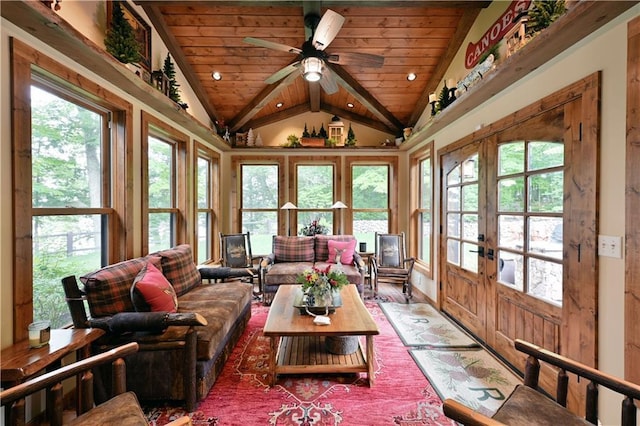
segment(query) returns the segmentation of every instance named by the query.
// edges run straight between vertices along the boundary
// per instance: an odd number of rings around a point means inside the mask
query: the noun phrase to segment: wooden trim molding
[[[133,109],[132,105],[96,83],[73,71],[17,39],[10,38],[11,60],[11,116],[13,155],[12,159],[13,181],[12,201],[13,205],[14,258],[13,269],[13,299],[15,307],[13,311],[13,340],[17,342],[27,338],[27,325],[33,320],[33,282],[32,199],[31,114],[30,89],[34,72],[51,83],[103,107],[112,112],[111,156],[110,160],[112,201],[109,207],[91,209],[89,213],[112,214],[109,226],[108,262],[115,262],[132,256],[133,248],[132,240],[124,237],[133,233],[133,198],[131,126]]]
[[[625,227],[626,231],[625,262],[625,332],[625,379],[640,384],[640,365],[638,361],[640,357],[640,323],[638,313],[640,309],[640,229],[637,225],[640,218],[640,171],[637,164],[637,160],[640,156],[640,16],[628,22],[627,66],[626,158],[626,192]]]

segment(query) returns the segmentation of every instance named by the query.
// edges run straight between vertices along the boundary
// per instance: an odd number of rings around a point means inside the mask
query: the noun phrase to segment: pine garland
[[[125,17],[121,7],[120,2],[114,0],[113,5],[111,26],[107,30],[105,40],[105,45],[107,52],[123,63],[136,63],[141,61],[142,57],[140,52],[141,48],[140,44],[135,38],[134,32],[132,26]]]

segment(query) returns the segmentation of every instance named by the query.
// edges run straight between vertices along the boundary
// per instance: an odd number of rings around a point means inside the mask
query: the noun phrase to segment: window
[[[70,315],[64,299],[64,294],[60,281],[61,277],[90,269],[99,269],[107,252],[102,243],[108,232],[110,210],[101,210],[110,206],[109,138],[107,128],[108,116],[105,111],[58,92],[52,87],[33,85],[31,89],[32,142],[31,146],[33,269],[33,318],[50,320],[53,327],[62,327],[70,321]]]
[[[433,230],[432,199],[433,195],[432,178],[433,174],[432,155],[433,144],[429,143],[426,148],[427,152],[421,151],[419,155],[412,155],[411,159],[412,199],[412,204],[414,212],[412,222],[410,226],[412,239],[415,243],[413,249],[416,254],[417,264],[424,267],[430,272],[432,269],[432,252]]]
[[[296,174],[297,230],[297,234],[301,234],[303,229],[314,222],[326,229],[326,233],[333,234],[333,211],[330,209],[334,202],[334,165],[308,165],[298,164],[296,167]]]
[[[351,204],[352,214],[352,232],[359,242],[365,242],[370,250],[375,246],[375,232],[382,233],[397,232],[397,157],[382,157],[366,162],[348,161],[347,167],[351,170],[347,180],[346,186],[350,192],[347,205]]]
[[[112,154],[116,149],[126,152],[123,135],[124,124],[130,116],[131,105],[78,74],[74,79],[83,90],[71,85],[58,75],[69,75],[72,71],[16,40],[12,40],[12,90],[15,96],[12,117],[14,129],[12,140],[14,152],[19,153],[13,157],[14,212],[15,251],[13,292],[14,312],[14,340],[27,339],[27,325],[35,319],[49,320],[52,327],[61,328],[71,323],[60,279],[70,275],[78,276],[125,257],[131,248],[120,238],[129,227],[126,205],[129,198],[124,182],[130,171],[130,158],[125,155],[116,159]],[[98,93],[109,99],[109,103],[99,100]]]
[[[197,216],[196,241],[197,241],[195,257],[196,261],[201,264],[214,259],[215,248],[213,243],[217,228],[216,203],[218,191],[217,181],[218,179],[218,159],[212,151],[200,146],[197,153],[196,162],[196,182]]]
[[[241,186],[241,197],[240,216],[242,232],[250,232],[252,250],[253,254],[267,254],[272,252],[272,236],[278,234],[279,201],[278,197],[279,191],[279,176],[280,166],[276,164],[240,164]]]
[[[143,252],[147,253],[169,248],[177,245],[186,241],[186,224],[185,220],[186,202],[186,177],[187,137],[176,131],[162,122],[143,112],[143,169],[146,173],[143,179]]]
[[[562,305],[563,278],[563,258],[564,144],[559,142],[537,141],[511,141],[498,146],[497,188],[499,265],[499,273],[498,282],[541,299]]]

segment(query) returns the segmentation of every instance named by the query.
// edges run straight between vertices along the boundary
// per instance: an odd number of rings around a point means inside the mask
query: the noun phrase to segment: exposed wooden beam
[[[450,41],[446,52],[440,60],[432,76],[420,98],[416,104],[407,124],[407,126],[413,127],[427,107],[429,103],[429,94],[434,92],[441,81],[445,78],[444,74],[462,45],[468,33],[480,12],[480,9],[466,9],[461,18],[454,35]]]
[[[292,83],[295,79],[299,77],[298,73],[295,72],[290,74],[279,82],[268,86],[255,97],[240,113],[229,122],[229,129],[234,132],[241,128],[245,124],[263,108],[266,104],[270,102],[279,95],[279,93]]]
[[[368,109],[388,127],[393,130],[394,134],[405,126],[365,89],[348,73],[340,66],[336,64],[328,63],[326,65],[334,72],[338,84],[343,87],[363,105]]]
[[[382,123],[380,121],[376,120],[356,114],[351,111],[340,108],[327,104],[323,103],[320,108],[321,110],[330,114],[339,116],[341,119],[359,123],[383,132],[388,133],[395,134],[395,130],[387,127]]]
[[[309,103],[311,112],[316,112],[320,111],[320,84],[317,82],[309,82],[309,95],[310,101]]]
[[[253,120],[248,121],[245,125],[250,128],[256,128],[267,125],[275,123],[283,120],[291,118],[309,111],[309,106],[306,104],[301,104],[296,106],[291,107],[279,112]]]
[[[161,12],[157,6],[149,5],[145,2],[138,3],[143,9],[148,17],[151,21],[154,28],[164,42],[168,50],[171,54],[176,64],[180,69],[213,123],[216,123],[224,118],[219,115],[207,96],[207,93],[200,80],[194,72],[178,42],[168,29]]]

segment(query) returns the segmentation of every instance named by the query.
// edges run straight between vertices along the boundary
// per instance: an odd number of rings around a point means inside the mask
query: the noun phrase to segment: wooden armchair
[[[130,343],[79,361],[42,375],[0,392],[0,402],[9,418],[6,424],[13,426],[25,426],[24,398],[43,389],[47,390],[48,402],[47,421],[54,426],[63,424],[63,416],[62,405],[63,395],[62,380],[81,374],[80,385],[76,391],[81,393],[78,416],[65,424],[76,425],[100,425],[104,426],[141,425],[149,425],[134,393],[125,391],[126,383],[126,370],[123,358],[128,355],[135,353],[138,349],[138,343]],[[108,363],[113,363],[112,385],[113,397],[99,406],[94,407],[93,393],[93,375],[90,369]],[[190,417],[183,417],[168,424],[172,426],[191,425]]]
[[[408,303],[412,296],[412,291],[411,276],[415,259],[406,257],[405,237],[404,233],[398,234],[381,234],[375,233],[375,250],[374,255],[370,258],[373,275],[373,285],[374,297],[377,296],[378,288],[379,283],[401,284],[405,299]]]
[[[633,401],[640,399],[640,386],[612,376],[524,341],[516,339],[514,348],[529,355],[525,368],[524,385],[518,385],[499,410],[490,418],[483,415],[451,399],[445,399],[443,406],[444,415],[464,425],[473,426],[526,425],[589,425],[598,423],[598,386],[603,386],[625,396],[621,408],[621,426],[636,426],[636,407]],[[568,391],[568,371],[588,380],[586,395],[585,418],[580,417],[570,412],[566,407]],[[538,391],[538,381],[540,369],[540,360],[558,368],[556,396],[555,401]]]

